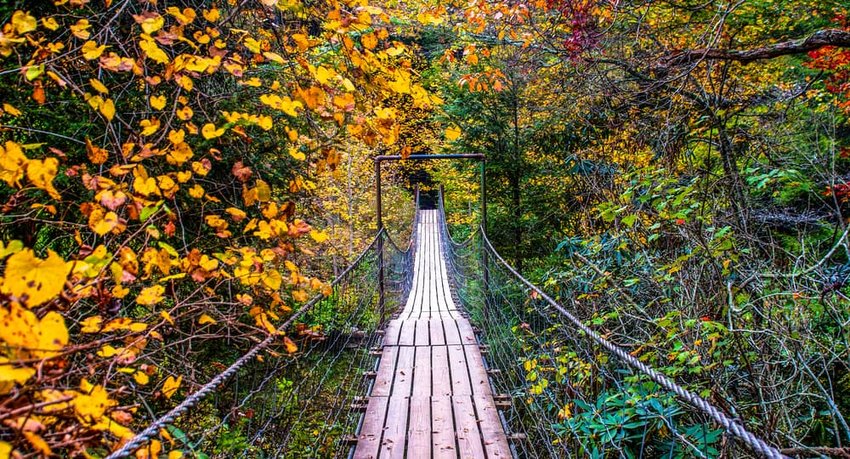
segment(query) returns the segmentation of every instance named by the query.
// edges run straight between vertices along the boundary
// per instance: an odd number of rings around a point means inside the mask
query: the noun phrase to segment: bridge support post
[[[485,248],[482,242],[481,253],[482,277],[483,309],[482,311],[485,321],[489,320],[489,272],[488,265],[489,261],[486,246]],[[487,223],[487,205],[486,182],[486,158],[480,159],[480,187],[481,209],[481,229],[486,235]]]
[[[377,252],[378,272],[378,290],[379,296],[378,305],[379,323],[383,323],[385,316],[385,293],[384,252],[383,248],[384,242],[383,235],[380,234],[384,229],[382,214],[381,172],[381,161],[376,157],[375,162],[376,199],[376,212],[377,230],[379,237],[376,247]]]

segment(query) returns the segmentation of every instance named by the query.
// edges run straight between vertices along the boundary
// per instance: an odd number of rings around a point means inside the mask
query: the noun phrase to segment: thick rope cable
[[[212,379],[199,389],[187,397],[179,404],[164,415],[157,419],[141,432],[137,434],[120,448],[109,455],[105,459],[117,459],[130,456],[158,433],[161,429],[170,424],[189,409],[204,399],[219,386],[229,379],[240,369],[275,341],[296,320],[314,307],[317,303],[326,297],[322,294],[317,294],[300,308],[281,325],[277,328],[276,333],[271,334],[243,355],[227,368]],[[331,287],[335,286],[345,279],[352,270],[357,267],[366,255],[375,248],[378,241],[386,235],[383,229],[348,267],[331,283]]]
[[[740,439],[755,451],[769,458],[782,459],[790,458],[749,431],[741,424],[730,418],[703,398],[679,385],[664,375],[639,360],[620,347],[608,341],[583,323],[539,288],[526,279],[504,260],[500,254],[494,249],[483,228],[479,228],[484,244],[484,248],[502,264],[514,277],[536,293],[580,330],[588,335],[591,339],[630,366],[648,376],[654,381],[689,404],[701,410],[710,416],[726,430]]]

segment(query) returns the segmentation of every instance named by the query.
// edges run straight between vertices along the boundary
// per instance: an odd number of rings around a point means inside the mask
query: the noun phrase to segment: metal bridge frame
[[[480,161],[481,211],[482,227],[486,229],[487,216],[486,199],[486,156],[482,154],[413,154],[408,156],[396,155],[381,155],[374,157],[375,171],[376,209],[377,232],[379,233],[384,229],[382,205],[381,163],[385,161],[405,161],[470,159]],[[380,237],[377,243],[378,258],[379,320],[383,322],[385,314],[385,281],[383,251],[383,241]]]

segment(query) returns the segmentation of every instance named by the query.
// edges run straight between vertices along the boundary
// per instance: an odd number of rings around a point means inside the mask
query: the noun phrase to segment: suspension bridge
[[[197,458],[225,457],[262,458],[283,457],[412,458],[718,457],[714,439],[725,434],[738,456],[786,458],[780,450],[750,432],[743,423],[609,341],[521,275],[493,248],[483,225],[460,243],[449,234],[442,192],[431,209],[421,208],[418,193],[411,242],[400,247],[381,224],[373,241],[332,284],[332,294],[315,297],[298,309],[272,334],[207,381],[196,381],[189,396],[164,414],[151,411],[148,426],[107,457],[155,457],[151,441],[165,441]],[[295,356],[276,351],[284,334],[299,344]]]

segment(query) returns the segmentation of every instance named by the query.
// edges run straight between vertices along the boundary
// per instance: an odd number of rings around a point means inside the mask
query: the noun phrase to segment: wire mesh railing
[[[155,458],[165,451],[180,451],[184,456],[201,459],[218,458],[306,458],[345,457],[352,448],[346,438],[356,433],[361,414],[357,403],[368,393],[371,380],[365,373],[375,369],[376,359],[369,351],[379,340],[377,331],[382,324],[377,277],[382,264],[385,273],[384,308],[392,310],[404,302],[412,281],[412,249],[400,247],[382,230],[372,242],[340,276],[332,282],[330,294],[314,297],[291,315],[278,329],[278,333],[267,337],[166,413],[149,412],[150,423],[143,431],[110,455],[109,459],[122,457]]]
[[[473,233],[469,240],[459,243],[452,240],[445,222],[445,210],[441,196],[442,228],[457,297],[480,332],[479,339],[487,347],[487,366],[497,369],[491,381],[496,391],[513,401],[502,412],[515,455],[522,458],[615,457],[687,457],[718,458],[722,448],[742,458],[755,453],[768,457],[784,457],[779,451],[753,435],[739,423],[700,397],[644,364],[625,349],[610,342],[517,273],[493,248],[483,230]]]

